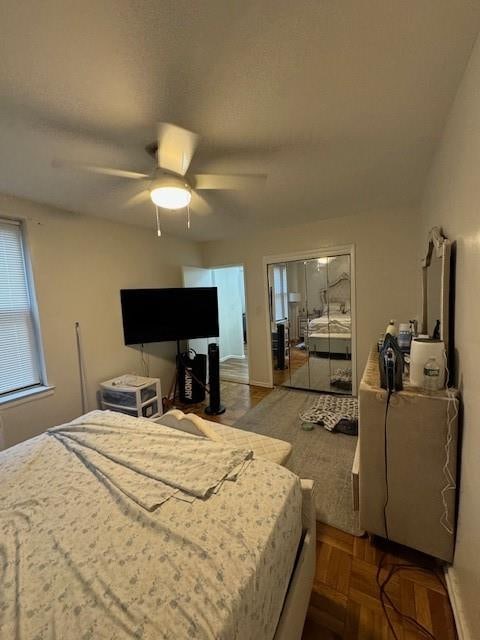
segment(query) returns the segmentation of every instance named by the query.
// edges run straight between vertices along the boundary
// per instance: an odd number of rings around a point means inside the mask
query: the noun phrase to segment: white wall
[[[98,382],[124,372],[141,372],[140,355],[138,349],[124,346],[119,292],[120,288],[182,286],[181,264],[200,264],[199,245],[166,237],[158,239],[153,231],[62,211],[7,196],[0,196],[0,215],[25,219],[36,288],[48,377],[48,382],[56,386],[54,395],[15,406],[0,406],[0,417],[4,422],[5,445],[9,446],[43,431],[46,427],[69,420],[81,413],[81,406],[74,326],[76,320],[81,324],[88,378],[88,392],[90,408],[96,408],[96,393]],[[146,345],[146,351],[151,353],[150,374],[161,378],[165,394],[168,390],[174,368],[175,344]]]
[[[418,212],[411,210],[396,210],[354,215],[284,228],[273,228],[233,239],[203,243],[203,258],[205,266],[216,266],[242,262],[245,269],[248,321],[250,379],[254,382],[267,385],[270,378],[271,359],[267,346],[267,300],[264,288],[263,256],[310,250],[354,243],[356,247],[358,372],[360,376],[370,348],[376,341],[391,317],[407,321],[415,316],[417,307],[416,283],[420,283],[420,266],[415,238],[418,234]]]
[[[423,237],[426,242],[427,232],[433,226],[442,226],[447,237],[456,243],[457,262],[456,277],[455,341],[459,363],[458,382],[463,396],[463,437],[458,528],[455,558],[450,574],[457,601],[465,623],[464,637],[472,640],[480,638],[480,374],[480,335],[478,329],[480,314],[479,288],[480,284],[480,41],[478,39],[461,84],[429,177],[422,209]]]
[[[240,267],[228,267],[226,268],[212,270],[213,280],[214,285],[218,290],[219,322],[220,334],[219,347],[221,361],[230,357],[244,357],[242,312],[243,307],[242,296],[243,289],[241,282],[243,279],[243,269]]]

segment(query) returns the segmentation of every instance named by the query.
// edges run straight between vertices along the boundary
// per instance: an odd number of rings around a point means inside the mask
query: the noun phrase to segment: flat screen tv
[[[217,287],[202,287],[198,288],[131,289],[120,290],[123,321],[124,339],[126,345],[200,338],[219,337]]]

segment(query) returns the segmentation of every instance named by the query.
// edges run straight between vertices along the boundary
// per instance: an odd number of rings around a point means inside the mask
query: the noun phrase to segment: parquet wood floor
[[[429,557],[384,541],[370,541],[367,537],[358,538],[318,522],[317,527],[317,555],[315,579],[303,634],[303,640],[394,640],[381,606],[376,578],[378,564],[383,552],[387,553],[385,562],[413,563],[435,568],[435,562]],[[456,640],[457,636],[444,586],[432,575],[417,569],[404,571],[395,575],[391,581],[388,591],[395,605],[408,615],[414,617],[431,631],[436,640]],[[228,407],[225,414],[212,419],[225,424],[232,424],[270,393],[270,389],[226,382],[221,385],[223,403]],[[389,611],[398,640],[424,640],[426,636],[417,631],[411,624],[401,618],[389,607]],[[192,411],[204,416],[203,410],[207,403],[182,408],[185,412]]]
[[[311,599],[302,640],[394,640],[381,606],[376,578],[378,564],[383,552],[387,553],[384,563],[413,563],[439,570],[431,558],[385,541],[371,542],[367,537],[357,538],[321,523],[317,523],[317,565]],[[434,576],[419,569],[400,571],[392,579],[387,590],[395,605],[406,614],[415,618],[430,631],[437,640],[455,640],[456,635],[445,587]],[[417,631],[413,625],[397,615],[392,608],[388,609],[398,640],[424,640],[427,636]],[[380,576],[386,576],[385,569]]]
[[[244,384],[248,384],[249,380],[248,358],[240,358],[232,357],[220,363],[220,377],[221,381],[230,381]]]
[[[208,396],[205,402],[193,405],[182,405],[177,402],[175,406],[180,409],[185,413],[193,412],[207,419],[224,424],[232,425],[250,409],[257,404],[273,390],[269,388],[258,387],[223,381],[221,383],[221,402],[226,408],[225,413],[218,416],[208,416],[203,412],[208,403]]]

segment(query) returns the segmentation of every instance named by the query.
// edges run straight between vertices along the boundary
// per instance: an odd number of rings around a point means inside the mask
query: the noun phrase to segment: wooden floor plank
[[[402,576],[400,579],[400,592],[401,608],[402,612],[411,617],[415,617],[416,613],[415,608],[415,604],[414,583],[410,581],[403,580]]]
[[[327,544],[320,542],[322,543],[317,543],[316,566],[315,582],[319,582],[324,584],[328,584],[327,579],[328,570],[328,566],[330,559],[333,547]]]
[[[448,640],[454,636],[455,631],[452,613],[448,605],[448,601],[445,595],[440,594],[435,591],[430,590],[428,593],[430,616],[431,616],[433,633],[436,639],[437,640]]]
[[[408,580],[415,584],[418,584],[431,591],[435,591],[441,595],[445,594],[445,585],[434,575],[419,569],[402,570],[402,580]]]
[[[351,555],[353,555],[354,542],[357,538],[347,533],[334,528],[328,525],[318,522],[317,525],[317,541],[322,541]]]
[[[431,632],[433,631],[428,594],[428,590],[422,585],[415,583],[414,588],[415,602],[416,618],[420,624],[427,628]]]
[[[341,553],[337,577],[337,590],[341,593],[345,595],[349,595],[352,562],[353,560],[352,556],[342,551],[338,551]]]
[[[347,614],[346,618],[344,631],[343,640],[358,640],[359,629],[360,619],[360,615],[361,605],[351,600],[349,600],[347,608]]]

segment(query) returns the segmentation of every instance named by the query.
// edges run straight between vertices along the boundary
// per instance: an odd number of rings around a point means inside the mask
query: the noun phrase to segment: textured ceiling
[[[269,173],[265,187],[257,191],[206,193],[213,213],[194,216],[190,238],[212,239],[271,224],[285,224],[352,213],[374,207],[406,206],[417,203],[433,153],[480,25],[480,2],[463,0],[349,0],[295,0],[202,0],[54,0],[0,0],[0,191],[80,212],[153,227],[152,205],[122,206],[140,187],[134,182],[51,167],[53,158],[65,158],[135,170],[150,170],[151,161],[142,148],[155,138],[155,121],[170,121],[198,132],[202,137],[192,168],[206,171]],[[163,215],[166,232],[184,234],[184,216],[168,213]]]

